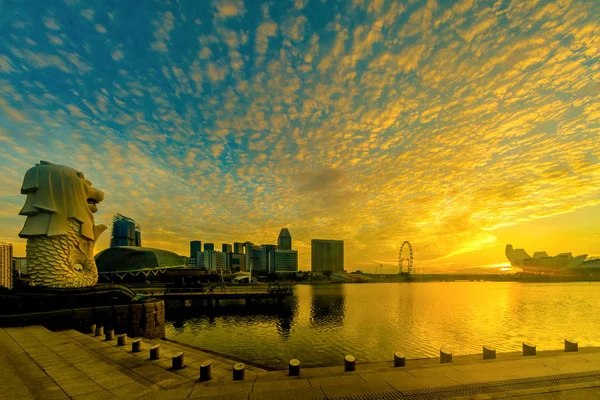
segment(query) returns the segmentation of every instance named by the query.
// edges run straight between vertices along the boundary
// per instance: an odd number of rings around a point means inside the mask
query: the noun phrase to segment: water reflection
[[[353,284],[313,286],[299,285],[294,288],[295,296],[282,305],[251,305],[221,303],[220,308],[193,308],[167,309],[166,337],[203,348],[277,368],[285,368],[289,359],[300,358],[304,366],[338,365],[343,354],[352,354],[361,362],[389,361],[393,351],[403,351],[409,358],[436,357],[441,347],[449,346],[456,355],[480,353],[482,345],[494,346],[499,352],[519,351],[522,341],[534,341],[540,349],[561,349],[563,337],[576,337],[582,346],[599,346],[600,340],[594,334],[600,324],[600,314],[592,312],[600,302],[600,283],[528,284],[513,282],[432,282],[427,283]]]
[[[325,287],[311,287],[311,325],[320,328],[324,327],[329,329],[343,326],[345,310],[344,289],[343,285],[339,284],[337,285],[329,285]]]

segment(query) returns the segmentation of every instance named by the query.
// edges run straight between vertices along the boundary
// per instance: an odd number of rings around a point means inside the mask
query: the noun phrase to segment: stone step
[[[156,385],[145,385],[128,375],[123,367],[82,346],[71,338],[39,326],[31,326],[23,328],[4,328],[5,333],[12,338],[20,348],[24,354],[31,358],[35,364],[32,373],[40,372],[49,378],[59,389],[65,398],[71,397],[86,396],[101,398],[137,398],[160,388]],[[43,395],[35,398],[61,398],[56,391],[52,396],[47,397]],[[36,387],[29,384],[28,387]]]
[[[194,382],[198,381],[200,364],[207,360],[212,360],[213,380],[205,384],[227,383],[233,381],[233,365],[238,362],[204,352],[200,350],[171,341],[156,339],[151,340],[142,338],[141,352],[131,353],[131,343],[135,338],[128,338],[128,346],[116,346],[117,339],[110,341],[105,341],[102,337],[91,334],[84,334],[74,331],[78,334],[79,340],[88,342],[88,346],[103,349],[108,344],[110,348],[116,350],[97,350],[101,352],[109,351],[116,354],[120,351],[136,358],[137,361],[131,360],[127,362],[132,365],[151,365],[141,370],[151,374],[157,373],[157,367],[161,367],[164,371],[168,371],[190,381]],[[172,370],[172,357],[179,352],[184,352],[185,369],[177,370]],[[266,370],[254,367],[248,366],[245,376],[246,381],[253,381],[258,374],[266,373]],[[159,360],[150,360],[150,348],[157,343],[161,346],[160,356]],[[122,356],[113,355],[114,359]]]
[[[69,338],[84,349],[95,352],[98,356],[118,365],[122,372],[139,383],[153,390],[164,389],[175,389],[184,386],[192,386],[195,380],[182,374],[169,370],[170,366],[166,368],[161,365],[156,365],[153,361],[149,360],[149,345],[143,344],[141,353],[131,353],[131,340],[128,341],[128,345],[124,346],[117,346],[117,339],[106,341],[101,337],[97,337],[91,334],[85,334],[72,330],[58,332],[62,335]]]

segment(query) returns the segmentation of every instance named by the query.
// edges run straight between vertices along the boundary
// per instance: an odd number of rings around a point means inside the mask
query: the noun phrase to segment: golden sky
[[[16,255],[24,255],[25,242],[17,237],[25,218],[17,215],[26,197],[19,194],[24,172],[41,159],[79,169],[106,194],[95,221],[109,225],[116,211],[135,219],[142,227],[143,245],[188,254],[190,239],[219,244],[246,240],[259,244],[276,243],[279,229],[288,227],[303,270],[310,268],[310,239],[344,239],[346,270],[372,271],[382,262],[385,272],[397,272],[398,246],[406,239],[413,245],[415,264],[433,270],[505,264],[504,247],[508,242],[527,251],[568,252],[600,256],[600,2],[595,0],[371,1],[298,0],[291,2],[228,1],[198,2],[145,2],[135,10],[117,2],[110,7],[71,0],[56,3],[34,15],[24,3],[13,3],[2,13],[0,53],[0,240],[14,243]],[[96,251],[108,246],[110,231],[97,244]]]

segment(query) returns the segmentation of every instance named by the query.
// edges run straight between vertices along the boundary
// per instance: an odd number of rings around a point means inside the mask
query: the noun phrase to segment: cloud
[[[124,59],[125,56],[124,55],[123,51],[120,49],[115,49],[111,54],[111,58],[112,56],[113,60],[118,61]]]
[[[234,17],[241,16],[245,13],[245,9],[243,1],[239,0],[219,0],[214,3],[216,10],[216,15],[222,19]]]
[[[49,29],[52,30],[60,30],[60,27],[58,23],[54,18],[50,17],[45,17],[43,21],[45,26]]]
[[[80,13],[83,17],[90,21],[92,21],[95,13],[94,10],[90,9],[85,9],[80,12]]]
[[[156,41],[151,44],[152,49],[156,51],[163,52],[168,52],[167,43],[170,39],[170,34],[174,27],[174,18],[173,14],[169,11],[163,13],[159,20],[154,20],[153,23],[156,29],[153,34]]]
[[[273,242],[283,224],[290,228],[303,270],[310,267],[310,239],[318,236],[345,239],[348,270],[396,259],[399,245],[405,240],[412,242],[416,263],[437,269],[504,262],[503,245],[512,235],[518,242],[563,212],[570,216],[585,206],[593,210],[586,220],[599,215],[600,143],[597,139],[600,120],[598,89],[598,3],[585,1],[489,3],[472,1],[440,2],[422,0],[407,2],[356,1],[351,4],[322,2],[319,17],[308,11],[313,2],[297,1],[281,5],[215,1],[207,8],[195,3],[183,13],[176,4],[158,11],[142,4],[134,17],[117,5],[109,18],[112,26],[137,26],[135,37],[122,35],[118,29],[73,31],[62,19],[59,7],[50,7],[41,27],[23,19],[7,27],[7,50],[0,58],[0,120],[0,176],[10,176],[9,196],[0,198],[0,209],[20,207],[19,179],[37,157],[81,168],[107,194],[98,220],[109,221],[111,213],[120,211],[141,222],[147,243],[186,253],[188,240]],[[553,253],[579,248],[581,253],[600,253],[593,245],[593,228],[585,228],[579,236],[566,232],[575,224],[556,222],[561,241],[544,248]],[[79,21],[93,27],[107,15],[99,10],[84,10]],[[19,232],[19,224],[0,215],[1,232]]]

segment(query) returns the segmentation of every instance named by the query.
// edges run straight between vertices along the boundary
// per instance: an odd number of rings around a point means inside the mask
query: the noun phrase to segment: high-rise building
[[[275,268],[274,272],[279,273],[298,273],[298,252],[295,250],[280,250],[278,249],[274,251],[274,264]]]
[[[233,252],[239,254],[244,254],[244,243],[238,242],[234,242],[233,247]]]
[[[231,253],[233,252],[233,248],[231,244],[222,244],[222,252],[227,253]]]
[[[263,265],[262,260],[263,250],[261,246],[255,245],[250,242],[245,242],[245,266],[247,271],[267,271]]]
[[[129,246],[142,246],[140,227],[134,220],[117,213],[113,218],[113,226],[110,247]]]
[[[292,250],[292,239],[290,234],[287,228],[282,228],[279,235],[278,240],[278,249],[283,250]]]
[[[327,271],[340,272],[344,270],[344,244],[342,240],[331,240],[313,239],[311,242],[311,270],[317,272]]]
[[[214,250],[214,243],[205,243],[204,246],[204,251],[211,250],[215,251]]]
[[[199,268],[204,268],[210,271],[222,271],[226,269],[226,255],[225,253],[209,249],[199,253],[199,263],[197,259],[197,264]]]
[[[26,257],[13,257],[12,266],[13,273],[14,273],[19,277],[25,276],[28,274],[27,265],[27,261]]]
[[[12,244],[0,242],[0,285],[7,288],[12,289],[12,280],[13,248]]]
[[[190,258],[194,258],[198,255],[196,253],[200,251],[201,251],[201,241],[190,241]]]
[[[275,251],[278,247],[276,245],[268,244],[264,244],[260,246],[263,248],[262,261],[263,267],[261,268],[269,273],[275,273]]]

